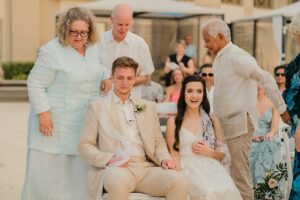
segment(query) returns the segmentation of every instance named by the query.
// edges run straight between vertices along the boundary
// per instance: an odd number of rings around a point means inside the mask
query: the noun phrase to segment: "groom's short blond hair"
[[[131,58],[130,57],[122,56],[124,57],[120,57],[115,60],[112,64],[112,75],[114,75],[115,70],[120,67],[129,68],[135,69],[134,70],[136,75],[138,67],[138,63]]]

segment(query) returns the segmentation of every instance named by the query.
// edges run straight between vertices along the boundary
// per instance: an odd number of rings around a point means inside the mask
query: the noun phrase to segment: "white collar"
[[[112,32],[112,28],[109,32],[108,36],[109,35],[108,39],[107,37],[107,42],[121,43],[125,42],[123,43],[129,44],[129,39],[130,41],[129,36],[129,30],[127,33],[125,37],[122,41],[118,42],[114,39]]]
[[[216,58],[220,58],[219,57],[223,55],[221,54],[223,54],[229,49],[232,47],[233,47],[233,43],[230,41],[217,53]]]

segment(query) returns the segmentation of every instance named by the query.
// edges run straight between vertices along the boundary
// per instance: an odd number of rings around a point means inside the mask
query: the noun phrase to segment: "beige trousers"
[[[248,118],[248,133],[237,137],[235,138],[229,139],[228,138],[227,143],[231,157],[231,165],[230,167],[231,175],[241,194],[244,200],[253,200],[254,198],[254,194],[252,181],[250,172],[249,167],[249,153],[250,145],[252,141],[252,133],[254,129],[250,119]]]
[[[152,196],[165,196],[167,200],[186,200],[188,195],[188,184],[184,177],[181,174],[174,170],[165,170],[160,167],[155,166],[151,163],[147,162],[130,162],[129,167],[125,168],[115,167],[105,169],[104,188],[107,192],[110,200],[128,200],[128,195],[132,192],[136,192],[148,194]]]

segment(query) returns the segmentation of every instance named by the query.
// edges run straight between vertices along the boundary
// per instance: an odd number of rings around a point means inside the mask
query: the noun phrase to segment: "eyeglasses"
[[[280,76],[285,77],[285,74],[283,73],[275,73],[275,76],[279,77]]]
[[[79,35],[82,37],[87,37],[89,33],[88,31],[83,31],[79,32],[77,31],[70,31],[70,35],[74,37],[77,37]]]
[[[212,73],[207,73],[209,74],[205,73],[201,73],[202,78],[203,77],[208,77],[206,76],[213,77],[215,75]]]

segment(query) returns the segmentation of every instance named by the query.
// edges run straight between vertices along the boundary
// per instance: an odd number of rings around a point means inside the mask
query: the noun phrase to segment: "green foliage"
[[[4,78],[6,79],[21,80],[26,80],[28,75],[29,75],[30,71],[32,68],[34,64],[33,62],[6,62],[8,63],[3,63],[2,67],[3,67],[4,74]]]
[[[286,181],[288,176],[287,173],[287,164],[285,163],[278,163],[280,164],[276,164],[276,169],[267,173],[265,179],[264,177],[264,182],[260,183],[258,183],[254,189],[255,189],[255,199],[262,200],[279,200],[284,198],[279,186],[280,182],[284,180]]]

